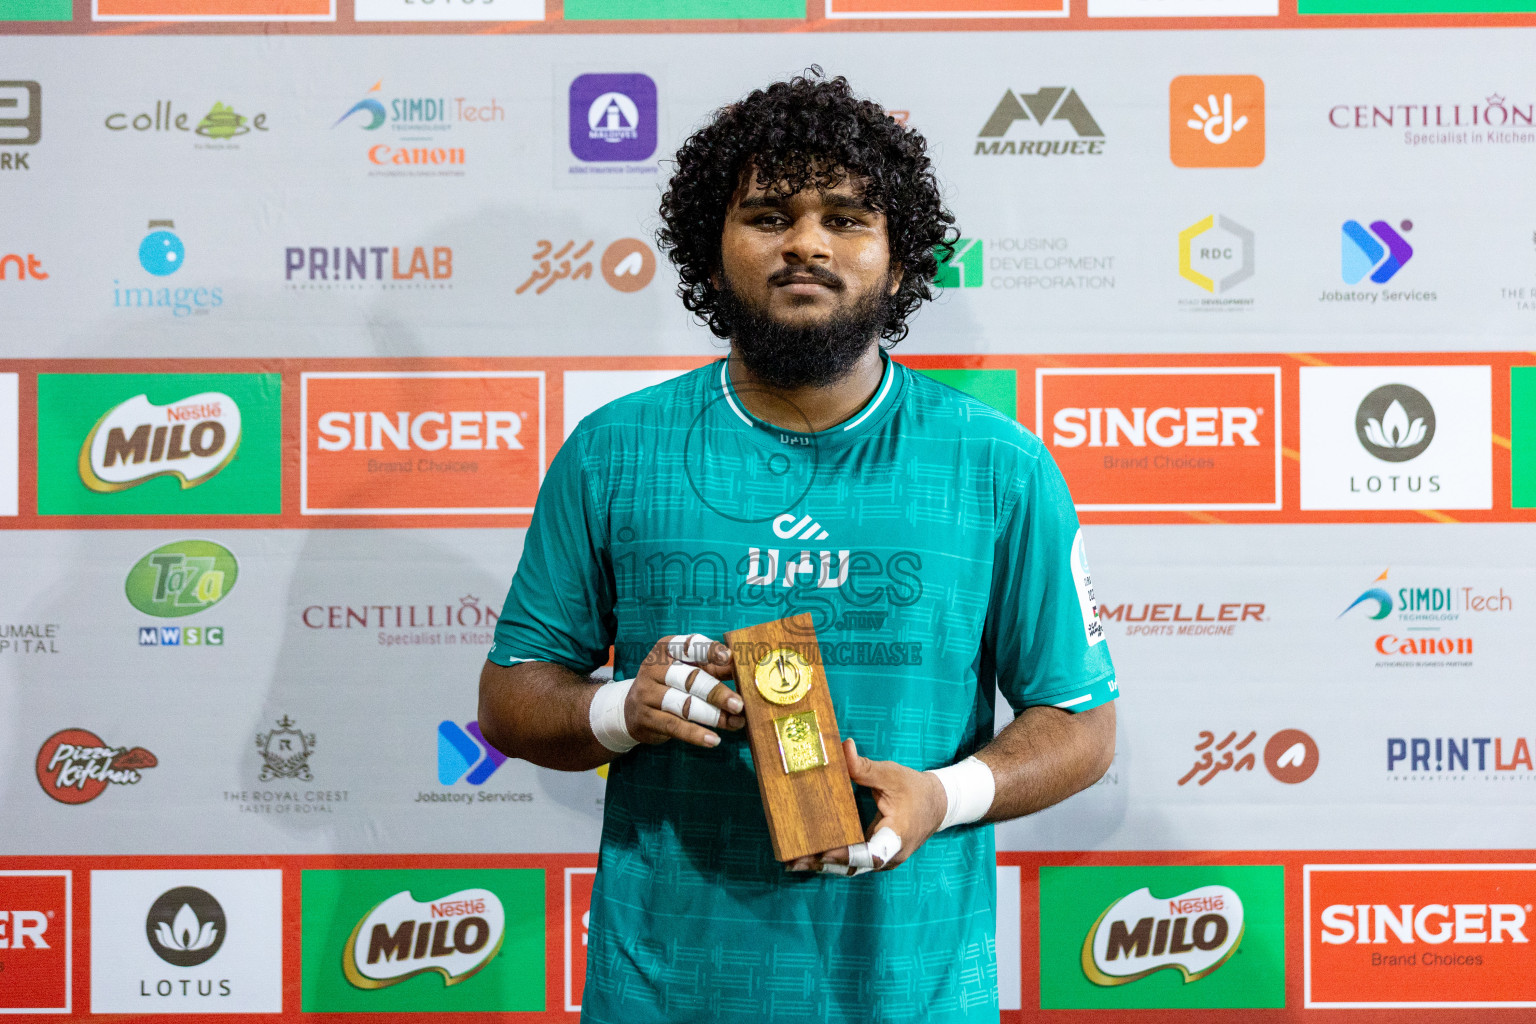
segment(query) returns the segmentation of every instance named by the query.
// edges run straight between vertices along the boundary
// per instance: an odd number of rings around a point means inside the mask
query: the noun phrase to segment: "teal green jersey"
[[[733,389],[723,360],[611,403],[585,419],[559,450],[543,486],[489,657],[498,664],[537,659],[591,673],[613,654],[616,679],[631,678],[660,636],[700,632],[719,640],[726,631],[800,613],[811,614],[840,731],[866,756],[927,770],[959,761],[992,738],[997,691],[1017,710],[1044,704],[1080,712],[1115,698],[1116,686],[1071,499],[1061,475],[1040,441],[1009,418],[950,388],[887,359],[881,385],[862,412],[831,430],[802,434],[756,420]],[[788,874],[774,860],[745,734],[723,733],[719,748],[641,745],[610,765],[599,868],[592,898],[583,1020],[608,1024],[694,1021],[817,1022],[984,1022],[998,1019],[995,949],[995,858],[991,825],[961,826],[934,836],[901,867],[856,878]],[[865,824],[875,812],[861,793]]]

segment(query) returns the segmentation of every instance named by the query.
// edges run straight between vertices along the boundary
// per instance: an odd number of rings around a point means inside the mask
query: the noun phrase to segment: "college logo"
[[[552,240],[540,239],[532,256],[535,265],[528,277],[514,290],[519,296],[532,289],[534,295],[542,295],[561,281],[593,280],[593,239],[579,243],[574,239],[557,246]],[[603,279],[616,290],[627,293],[639,291],[649,284],[655,274],[656,260],[651,248],[643,241],[633,238],[623,238],[612,243],[603,250],[599,262]]]
[[[940,288],[967,288],[982,287],[984,276],[984,242],[978,238],[959,238],[950,250],[937,250],[935,255],[939,257],[939,266],[933,282],[934,286]]]
[[[1043,87],[1032,93],[1017,93],[1007,90],[979,132],[973,155],[1099,155],[1104,152],[1105,134],[1073,87]],[[985,142],[1004,138],[1019,120],[1029,126],[1049,129],[1056,122],[1064,122],[1075,135],[1075,139],[1028,139]]]
[[[301,512],[307,515],[370,514],[374,515],[501,513],[531,513],[545,466],[545,377],[540,371],[485,371],[477,372],[365,373],[306,373],[301,376]]]
[[[256,736],[256,749],[264,762],[258,780],[263,782],[284,778],[312,781],[313,776],[307,762],[315,747],[315,733],[303,733],[287,715],[276,721],[276,728]]]
[[[178,967],[196,967],[211,959],[222,947],[227,929],[223,908],[213,896],[199,888],[184,886],[165,891],[151,906],[145,920],[145,930],[151,948],[161,960]]]
[[[544,871],[536,869],[507,870],[305,871],[303,883],[303,1011],[348,1011],[543,1011],[545,986]]]
[[[159,765],[155,755],[143,747],[109,747],[95,734],[82,729],[63,729],[49,737],[40,748],[36,758],[36,775],[44,792],[59,803],[82,804],[96,799],[110,785],[135,785],[143,779],[142,772]]]
[[[1040,872],[1040,953],[1042,1009],[1235,1008],[1279,1007],[1285,1005],[1283,867],[1202,865],[1149,867],[1041,867]]]
[[[164,618],[179,617],[198,613],[220,602],[233,587],[238,577],[238,563],[230,551],[217,543],[203,540],[187,540],[164,545],[146,554],[133,565],[125,581],[125,590],[129,603],[143,613]]]
[[[579,160],[588,162],[647,161],[655,152],[658,137],[656,84],[648,75],[634,74],[582,74],[572,82],[569,91],[569,143],[571,153]]]
[[[1197,786],[1204,787],[1225,770],[1235,774],[1254,771],[1260,753],[1265,767],[1274,779],[1288,785],[1298,784],[1312,777],[1318,765],[1319,755],[1316,743],[1307,733],[1297,729],[1284,729],[1275,733],[1261,746],[1255,744],[1258,732],[1251,730],[1239,740],[1239,731],[1233,730],[1218,742],[1214,731],[1200,730],[1194,750],[1198,756],[1192,766],[1177,782],[1181,788],[1193,781]]]
[[[471,721],[462,727],[451,720],[444,720],[438,725],[437,774],[440,785],[449,786],[462,781],[474,786],[481,786],[506,762],[508,758],[484,739],[477,722]]]
[[[407,289],[450,289],[454,270],[454,252],[450,246],[418,246],[411,248],[380,246],[288,246],[284,251],[285,287],[291,290],[318,290],[355,289],[360,286],[355,282],[373,282],[379,287],[392,290]]]
[[[239,113],[232,106],[216,100],[202,117],[184,110],[177,112],[171,100],[156,100],[153,111],[143,110],[132,113],[121,111],[107,115],[103,123],[112,132],[132,131],[136,133],[189,132],[202,138],[213,140],[213,144],[198,143],[197,148],[229,149],[239,147],[225,144],[230,140],[250,133],[268,131],[265,112],[249,116]]]
[[[1176,166],[1188,168],[1258,166],[1265,158],[1265,108],[1263,79],[1252,75],[1178,76],[1170,83],[1170,158]]]
[[[30,170],[28,159],[32,154],[28,152],[15,152],[6,147],[35,145],[41,140],[41,91],[39,83],[32,81],[14,81],[0,81],[0,170]]]
[[[1305,510],[1490,508],[1492,503],[1491,410],[1491,369],[1485,366],[1310,367],[1300,369],[1301,507]]]
[[[1368,230],[1355,220],[1346,220],[1342,227],[1342,245],[1341,276],[1345,283],[1352,285],[1357,284],[1368,275],[1373,283],[1383,284],[1391,280],[1413,256],[1414,250],[1398,231],[1383,220],[1372,221]],[[1402,232],[1411,231],[1412,221],[1403,220],[1399,226]]]
[[[0,1013],[69,1013],[71,1009],[72,924],[71,872],[55,870],[0,870],[0,972],[4,979],[0,986]]]
[[[1303,869],[1303,910],[1305,925],[1304,1005],[1308,1008],[1367,1008],[1536,1007],[1536,979],[1528,968],[1533,931],[1530,913],[1536,898],[1536,866],[1528,864],[1455,864],[1359,864],[1305,865]]]
[[[1224,215],[1210,215],[1179,232],[1178,268],[1180,277],[1208,293],[1225,295],[1229,290],[1253,277],[1255,267],[1255,239],[1254,232]],[[1180,303],[1196,309],[1235,308],[1252,306],[1253,299],[1199,300]]]
[[[173,476],[183,490],[204,483],[229,465],[239,447],[241,436],[241,416],[238,404],[227,394],[207,391],[161,406],[151,403],[144,393],[135,396],[106,411],[86,436],[79,454],[79,478],[89,490],[108,494],[134,487],[158,476]]]
[[[1044,440],[1069,483],[1080,510],[1279,509],[1281,500],[1279,369],[1273,368],[1138,368],[1040,369],[1036,375],[1036,433]]]

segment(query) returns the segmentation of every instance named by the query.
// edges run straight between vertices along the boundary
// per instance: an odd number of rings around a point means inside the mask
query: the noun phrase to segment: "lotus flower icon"
[[[207,948],[217,941],[218,931],[214,921],[200,922],[190,905],[183,904],[169,924],[163,921],[157,922],[156,936],[160,943],[168,949],[189,952]]]
[[[1384,448],[1406,448],[1414,446],[1424,439],[1428,429],[1422,417],[1411,420],[1400,402],[1394,399],[1388,407],[1380,420],[1373,417],[1367,417],[1366,434],[1371,443]]]
[[[179,967],[195,967],[209,960],[217,954],[227,934],[227,923],[224,909],[210,892],[194,886],[179,886],[162,894],[150,908],[145,921],[146,934],[151,948],[161,960]]]
[[[1393,383],[1374,388],[1361,402],[1355,413],[1355,426],[1358,439],[1368,453],[1383,462],[1400,463],[1415,459],[1426,451],[1434,439],[1436,431],[1436,416],[1434,408],[1422,392],[1408,385]]]

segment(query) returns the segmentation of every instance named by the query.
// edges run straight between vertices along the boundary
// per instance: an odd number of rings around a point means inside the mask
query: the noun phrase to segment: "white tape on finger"
[[[667,686],[678,691],[689,692],[689,681],[692,676],[702,671],[695,666],[674,661],[668,667],[664,675],[664,681]]]
[[[869,855],[883,864],[888,863],[902,848],[902,839],[894,830],[887,826],[879,829],[867,844]]]
[[[723,684],[719,681],[701,669],[694,678],[692,683],[688,687],[688,693],[702,701],[707,701],[716,688]]]
[[[690,662],[696,664],[703,664],[708,662],[713,640],[701,634],[695,633],[672,638],[667,645],[667,655],[675,660]]]
[[[709,727],[718,726],[721,720],[721,713],[717,708],[695,697],[688,709],[687,716],[688,720]]]
[[[679,690],[669,688],[663,696],[661,706],[663,710],[679,717],[684,717],[684,709],[689,698],[686,694]]]
[[[851,844],[848,848],[848,865],[853,868],[870,868],[874,866],[870,843],[865,842]]]
[[[833,874],[846,877],[850,877],[867,872],[871,868],[860,868],[829,862],[822,862],[820,866],[821,873]]]

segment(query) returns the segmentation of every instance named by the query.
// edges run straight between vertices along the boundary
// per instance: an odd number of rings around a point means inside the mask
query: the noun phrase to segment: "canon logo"
[[[48,927],[47,915],[39,911],[25,910],[5,911],[0,909],[0,949],[22,949],[27,948],[44,949],[51,948],[44,937]]]
[[[1261,445],[1255,434],[1263,410],[1249,407],[1164,407],[1153,408],[1135,407],[1128,411],[1115,407],[1064,407],[1057,410],[1052,419],[1054,430],[1051,445],[1061,447],[1118,447],[1122,444],[1144,448],[1149,442],[1159,447],[1253,447]]]
[[[1321,914],[1321,942],[1328,944],[1383,944],[1388,942],[1442,944],[1528,943],[1523,931],[1528,910],[1519,904],[1425,904],[1424,905],[1338,904],[1328,906]]]
[[[519,414],[511,411],[426,411],[418,413],[344,412],[323,413],[318,420],[319,438],[316,443],[321,451],[383,451],[386,441],[397,451],[438,451],[443,449],[476,451],[521,450],[523,446],[518,438],[523,421]]]

